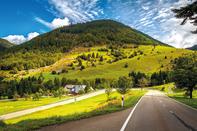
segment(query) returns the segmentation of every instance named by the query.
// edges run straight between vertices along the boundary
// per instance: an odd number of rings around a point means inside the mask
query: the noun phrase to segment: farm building
[[[66,84],[65,89],[67,89],[71,92],[69,93],[74,93],[78,94],[80,92],[78,91],[85,90],[86,86],[87,85],[67,85]]]

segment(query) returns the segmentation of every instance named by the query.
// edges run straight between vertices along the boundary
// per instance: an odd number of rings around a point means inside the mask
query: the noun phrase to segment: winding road
[[[38,131],[197,131],[197,110],[189,107],[185,105],[179,103],[166,96],[161,92],[153,90],[150,90],[146,95],[142,97],[138,103],[134,108],[126,110],[105,115],[84,119],[76,121],[68,122],[63,124],[44,127]]]

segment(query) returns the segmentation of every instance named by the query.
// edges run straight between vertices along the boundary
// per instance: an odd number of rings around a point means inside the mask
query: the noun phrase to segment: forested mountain
[[[150,45],[162,45],[164,44],[150,37],[149,36],[118,22],[110,20],[98,20],[95,21],[67,26],[56,29],[50,32],[39,36],[29,41],[17,46],[11,48],[2,53],[0,57],[1,62],[0,67],[1,70],[10,70],[16,68],[18,69],[16,70],[30,69],[49,65],[53,63],[60,58],[62,53],[70,51],[73,47],[77,47],[82,46],[89,47],[99,45],[116,45],[120,46],[125,44]]]
[[[193,46],[186,49],[193,50],[197,50],[197,45],[195,45]]]
[[[0,51],[4,51],[6,49],[11,47],[15,45],[16,44],[11,43],[8,41],[4,39],[1,39],[0,37]]]

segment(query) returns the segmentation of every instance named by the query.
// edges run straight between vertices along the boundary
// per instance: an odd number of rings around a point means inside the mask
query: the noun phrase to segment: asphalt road
[[[162,93],[158,91],[149,91],[139,102],[136,107],[132,108],[135,110],[129,109],[123,111],[95,117],[80,120],[57,125],[50,126],[40,129],[40,131],[121,131],[176,131],[197,131],[197,110],[195,110],[179,103],[169,98]],[[126,123],[126,118],[128,120]]]
[[[160,92],[156,91],[150,91],[149,93],[144,96],[136,108],[132,116],[125,129],[125,131],[196,131],[197,129],[197,110],[194,110],[183,105],[169,98]]]

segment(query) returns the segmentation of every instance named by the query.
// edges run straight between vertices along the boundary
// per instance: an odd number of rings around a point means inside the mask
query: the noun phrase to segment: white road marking
[[[120,130],[120,131],[124,131],[127,125],[135,110],[137,106],[140,102],[140,100],[141,102],[143,95],[140,99],[131,111],[129,115],[123,125],[121,129]]]

